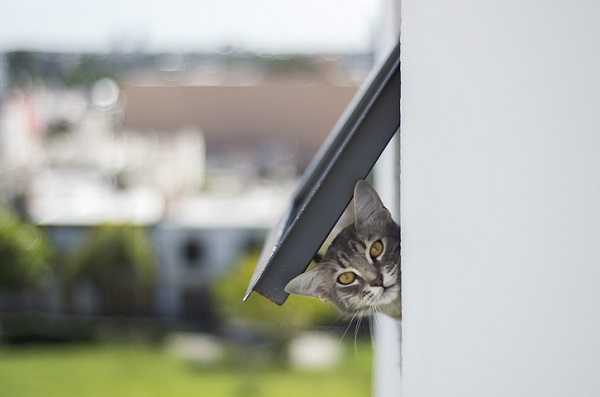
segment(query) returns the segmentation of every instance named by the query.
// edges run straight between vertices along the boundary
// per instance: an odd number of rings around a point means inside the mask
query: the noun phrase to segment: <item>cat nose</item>
[[[383,287],[383,277],[380,273],[377,278],[372,282],[371,286],[376,286]]]

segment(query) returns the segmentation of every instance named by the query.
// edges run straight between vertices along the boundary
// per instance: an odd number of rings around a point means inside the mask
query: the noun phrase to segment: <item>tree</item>
[[[142,313],[150,310],[149,294],[155,280],[157,269],[157,262],[154,250],[146,230],[142,227],[124,224],[104,224],[96,227],[77,251],[66,261],[65,272],[66,280],[72,283],[81,282],[90,282],[101,295],[103,307],[105,314],[131,314]]]
[[[25,287],[41,287],[48,280],[52,270],[51,268],[52,250],[48,240],[40,229],[19,219],[11,210],[0,207],[0,289],[13,289]]]
[[[284,344],[296,334],[301,331],[320,326],[329,327],[341,318],[330,303],[311,298],[294,295],[290,296],[284,305],[280,307],[254,292],[245,303],[242,299],[250,281],[259,256],[258,252],[254,251],[243,256],[240,261],[213,283],[213,294],[218,312],[224,317],[241,321],[244,325],[273,338],[279,343]]]

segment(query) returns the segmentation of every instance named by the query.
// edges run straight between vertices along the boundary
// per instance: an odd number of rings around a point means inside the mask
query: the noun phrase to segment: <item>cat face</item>
[[[398,225],[394,223],[389,212],[383,205],[376,192],[364,181],[360,181],[356,184],[354,193],[355,211],[355,220],[353,224],[343,229],[331,244],[321,262],[312,269],[300,275],[288,283],[285,290],[289,293],[315,297],[325,300],[330,300],[342,313],[351,317],[369,315],[376,311],[380,311],[400,319],[400,230]]]

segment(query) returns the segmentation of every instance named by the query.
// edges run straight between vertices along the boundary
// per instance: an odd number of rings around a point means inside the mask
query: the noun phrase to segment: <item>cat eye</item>
[[[382,254],[383,250],[383,245],[381,241],[379,240],[373,243],[370,248],[370,255],[372,258],[376,258]]]
[[[353,282],[356,278],[356,274],[353,272],[344,272],[339,275],[337,280],[340,284],[347,285]]]

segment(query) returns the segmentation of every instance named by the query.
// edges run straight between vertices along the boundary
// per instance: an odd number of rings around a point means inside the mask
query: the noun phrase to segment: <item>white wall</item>
[[[377,315],[372,321],[374,341],[374,356],[372,380],[373,384],[372,393],[374,397],[400,397],[401,383],[401,346],[402,332],[400,322],[385,315]],[[382,154],[375,168],[374,179],[375,187],[384,203],[391,213],[394,220],[400,223],[400,180],[399,176],[400,138],[398,132]],[[400,31],[400,0],[380,0],[380,20],[379,31],[376,40],[376,57],[381,60],[388,56],[390,50],[396,46]]]
[[[461,0],[402,0],[402,136],[401,147],[403,306],[403,396],[600,396],[600,2],[593,0],[507,0],[501,1]]]
[[[372,321],[374,340],[373,391],[373,397],[400,397],[401,383],[401,347],[402,331],[400,322],[380,313]],[[400,153],[399,134],[396,134],[381,156],[376,166],[374,177],[375,187],[379,195],[395,221],[400,222],[400,214],[399,157]]]

